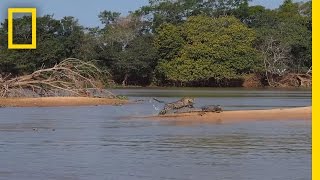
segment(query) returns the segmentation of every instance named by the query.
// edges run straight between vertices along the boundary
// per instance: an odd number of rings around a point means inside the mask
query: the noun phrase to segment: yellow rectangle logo
[[[36,49],[36,8],[8,8],[8,49]],[[30,44],[14,44],[13,41],[13,14],[15,13],[31,13],[32,19],[32,43]]]

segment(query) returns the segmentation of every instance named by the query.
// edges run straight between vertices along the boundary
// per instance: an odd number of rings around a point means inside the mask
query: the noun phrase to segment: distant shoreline
[[[42,97],[40,98],[0,98],[0,107],[53,107],[74,106],[86,106],[107,105],[120,105],[129,103],[129,101],[127,100],[115,99],[105,98],[101,98],[79,97]]]

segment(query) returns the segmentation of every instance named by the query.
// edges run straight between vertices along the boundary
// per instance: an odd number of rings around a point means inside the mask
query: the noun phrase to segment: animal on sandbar
[[[202,112],[214,112],[219,113],[223,111],[221,106],[219,105],[208,105],[206,106],[205,106],[201,108]]]
[[[186,107],[190,108],[194,108],[194,98],[185,97],[175,102],[165,104],[165,105],[162,111],[160,111],[159,115],[163,115],[167,113],[167,112],[171,110],[175,110],[180,109]]]

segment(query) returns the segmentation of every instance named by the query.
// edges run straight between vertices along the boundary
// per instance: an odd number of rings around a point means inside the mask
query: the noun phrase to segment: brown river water
[[[126,118],[132,116],[143,116],[157,114],[163,105],[152,100],[153,97],[169,102],[184,96],[191,96],[196,97],[196,106],[212,104],[220,104],[225,109],[267,109],[281,107],[311,106],[311,91],[303,90],[256,90],[234,89],[209,89],[198,88],[194,89],[121,89],[113,90],[116,94],[127,95],[131,99],[146,100],[139,104],[119,106],[67,107],[43,108],[0,108],[0,179],[6,180],[10,179],[25,180],[61,179],[76,180],[80,179],[141,180],[186,180],[190,179],[205,180],[302,180],[311,179],[311,121],[274,121],[246,122],[235,124],[205,124],[181,125],[164,123],[142,119]]]

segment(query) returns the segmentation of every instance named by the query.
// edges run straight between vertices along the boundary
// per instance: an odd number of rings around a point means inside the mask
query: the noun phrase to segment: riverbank
[[[229,111],[225,111],[220,113],[208,112],[204,114],[197,112],[188,113],[172,114],[168,115],[156,116],[146,117],[146,118],[155,120],[168,121],[179,121],[185,123],[196,123],[200,122],[209,123],[231,123],[248,121],[271,120],[311,120],[312,106],[308,107],[291,108],[283,109],[278,109],[256,110],[249,110]]]
[[[126,100],[116,99],[105,98],[101,98],[79,97],[43,97],[41,98],[0,98],[0,107],[50,107],[71,106],[86,106],[107,105],[119,105],[126,104],[130,101]]]
[[[141,85],[134,83],[130,83],[124,86],[119,82],[118,83],[114,82],[111,86],[113,88],[165,88],[198,88],[200,87],[205,88],[235,88],[258,89],[256,88],[264,89],[262,88],[269,89],[312,89],[312,84],[311,80],[313,75],[307,74],[301,74],[289,73],[281,76],[275,75],[271,75],[267,78],[265,75],[255,74],[248,74],[238,78],[239,79],[234,79],[219,81],[212,80],[210,81],[200,81],[180,83],[176,82],[168,82],[157,84],[153,84],[155,83]]]

